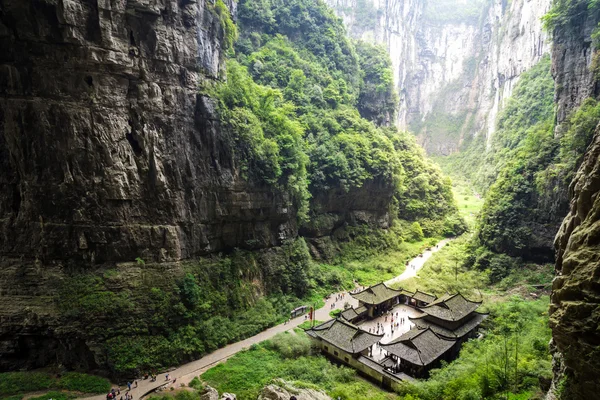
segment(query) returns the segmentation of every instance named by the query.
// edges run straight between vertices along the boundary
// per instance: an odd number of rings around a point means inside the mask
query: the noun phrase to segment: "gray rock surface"
[[[291,396],[295,396],[299,400],[331,400],[331,398],[323,392],[311,389],[298,389],[286,382],[282,381],[278,381],[273,384],[266,386],[259,395],[258,400],[290,400]]]
[[[442,15],[433,16],[426,13],[426,2],[419,0],[325,0],[343,19],[352,36],[382,44],[389,50],[394,68],[394,77],[400,96],[398,119],[399,125],[419,134],[418,139],[430,154],[449,154],[456,151],[462,140],[479,135],[491,139],[495,130],[496,117],[513,90],[521,74],[537,63],[550,49],[549,37],[541,28],[541,18],[549,9],[552,0],[515,0],[511,2],[492,0],[484,10],[481,17],[463,21],[457,21]],[[441,115],[449,116],[444,125],[446,129],[455,129],[449,125],[458,125],[452,135],[435,135],[420,126],[425,117],[431,120]]]
[[[595,137],[571,186],[572,201],[569,214],[565,219],[556,239],[557,257],[557,269],[560,275],[556,277],[553,283],[552,303],[550,309],[550,325],[552,329],[554,343],[560,355],[555,355],[555,361],[561,361],[555,370],[554,388],[559,388],[559,399],[594,399],[600,391],[600,342],[598,338],[598,329],[600,317],[600,154],[600,128],[597,128]]]
[[[206,386],[203,393],[200,396],[200,400],[219,400],[219,396],[218,391],[210,386]]]

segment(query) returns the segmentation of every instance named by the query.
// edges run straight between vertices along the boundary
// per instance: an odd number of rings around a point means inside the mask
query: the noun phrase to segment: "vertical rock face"
[[[53,300],[60,278],[76,270],[90,270],[140,257],[151,263],[176,261],[233,247],[260,248],[275,246],[297,234],[295,212],[285,193],[242,180],[237,170],[232,139],[217,123],[213,99],[197,95],[200,82],[218,78],[223,68],[221,43],[224,30],[210,0],[94,0],[0,0],[0,198],[0,370],[21,365],[15,359],[30,358],[40,364],[75,360],[86,366],[87,349],[79,353],[78,339],[54,340],[69,330],[57,321]],[[235,14],[236,2],[230,0],[228,5]]]
[[[550,324],[552,328],[555,353],[555,377],[549,399],[588,399],[597,398],[600,391],[600,338],[599,334],[600,312],[600,129],[596,128],[593,140],[588,148],[583,162],[569,188],[569,195],[571,199],[569,212],[556,236],[555,245],[557,252],[557,270],[559,274],[554,281],[550,312]],[[597,19],[588,17],[584,13],[566,29],[557,29],[554,33],[553,60],[553,72],[556,82],[557,124],[562,123],[572,110],[576,108],[588,97],[598,97],[598,87],[591,67],[594,52],[590,35],[597,24]]]
[[[68,258],[97,262],[131,260],[138,256],[157,261],[175,261],[253,240],[265,247],[278,244],[281,239],[294,234],[293,213],[284,194],[245,183],[239,176],[229,139],[216,122],[211,99],[196,95],[199,82],[217,78],[222,67],[219,21],[209,2],[183,1],[36,1],[34,5],[19,1],[3,0],[0,33],[3,49],[0,70],[2,84],[0,148],[2,168],[0,198],[0,254],[48,261]]]
[[[76,323],[61,315],[57,299],[60,285],[80,272],[99,273],[116,266],[127,280],[114,289],[136,287],[145,282],[160,285],[166,272],[171,277],[181,272],[180,261],[234,248],[269,249],[298,234],[296,211],[288,193],[271,186],[242,179],[237,163],[235,138],[218,124],[215,99],[198,94],[198,87],[224,75],[224,29],[214,0],[0,0],[0,209],[0,370],[41,366],[57,362],[73,368],[91,369],[103,366],[103,352]],[[393,189],[372,182],[335,200],[336,193],[322,195],[322,212],[333,215],[336,221],[323,236],[348,221],[386,223]],[[224,1],[235,17],[236,0]],[[138,256],[147,262],[143,269],[134,262]]]
[[[556,239],[558,257],[557,268],[561,274],[553,282],[553,289],[550,322],[553,333],[553,341],[556,348],[562,355],[563,371],[558,371],[554,384],[555,389],[559,392],[559,398],[567,399],[595,399],[600,391],[600,337],[598,332],[600,321],[600,130],[597,129],[594,139],[570,188],[572,199],[569,215],[565,219]]]
[[[482,5],[479,18],[444,19],[444,15],[433,15],[427,11],[428,3],[423,1],[377,0],[326,0],[345,21],[351,36],[380,43],[389,49],[395,71],[395,77],[401,100],[398,117],[400,126],[412,130],[429,153],[446,154],[456,151],[462,140],[482,133],[489,141],[494,133],[496,116],[511,93],[521,73],[534,66],[549,49],[548,39],[541,26],[541,18],[549,9],[552,0],[514,0],[508,6],[505,1],[495,0],[488,6]],[[456,7],[465,7],[465,1],[456,0]]]

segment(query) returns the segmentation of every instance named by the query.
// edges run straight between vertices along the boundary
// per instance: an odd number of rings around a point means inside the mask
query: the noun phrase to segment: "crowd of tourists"
[[[132,381],[134,382],[128,381],[126,385],[127,386],[127,390],[124,395],[121,395],[120,387],[112,388],[105,398],[108,400],[134,400],[132,393],[131,394],[132,389],[138,388],[138,380]],[[144,380],[148,380],[151,382],[157,382],[157,374],[146,373],[143,378]],[[171,379],[171,375],[167,373],[165,376],[165,383],[175,384],[178,378]]]

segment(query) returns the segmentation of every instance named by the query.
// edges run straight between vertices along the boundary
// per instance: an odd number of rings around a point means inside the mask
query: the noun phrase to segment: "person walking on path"
[[[131,386],[132,386],[131,382],[127,382],[128,390],[130,391],[131,390]]]

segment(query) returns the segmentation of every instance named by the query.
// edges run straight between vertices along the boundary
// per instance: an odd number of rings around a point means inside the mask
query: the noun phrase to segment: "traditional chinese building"
[[[433,295],[417,290],[414,294],[410,294],[409,299],[409,304],[418,307],[423,307],[428,305],[433,302],[437,299],[437,296]]]
[[[399,289],[393,289],[389,287],[383,282],[370,287],[360,292],[350,295],[359,301],[359,306],[367,308],[367,318],[373,318],[381,315],[400,303],[405,303],[407,298],[412,296],[412,293]]]
[[[419,308],[424,314],[423,316],[410,318],[413,323],[420,329],[430,329],[437,334],[448,339],[456,339],[461,343],[467,339],[474,336],[477,328],[488,315],[476,312],[476,310],[481,304],[481,302],[474,302],[467,299],[459,293],[452,295],[446,295],[434,301],[428,305]]]
[[[413,329],[387,344],[381,344],[381,347],[388,353],[388,357],[381,362],[384,367],[393,373],[403,372],[414,377],[426,377],[431,369],[439,366],[441,360],[449,361],[453,358],[452,349],[456,342],[455,340],[445,338],[437,334],[431,328],[423,329]]]
[[[426,377],[431,369],[439,366],[442,360],[450,361],[458,354],[461,344],[470,337],[474,336],[476,329],[488,315],[475,312],[482,303],[470,301],[460,294],[446,295],[440,298],[420,291],[413,293],[404,290],[388,288],[383,282],[351,295],[359,301],[359,307],[344,309],[338,317],[306,331],[318,344],[323,353],[336,360],[352,367],[387,388],[394,389],[404,380],[413,377]],[[363,330],[355,324],[380,316],[398,304],[407,304],[423,314],[418,317],[408,317],[415,325],[411,330],[388,343],[380,343],[384,336]],[[393,315],[379,323],[377,331],[382,323],[394,324]],[[374,344],[379,344],[378,353],[373,357]]]
[[[350,307],[346,309],[340,313],[341,317],[350,322],[355,324],[364,320],[367,314],[367,309],[365,306],[361,306],[357,308]]]
[[[305,331],[310,337],[314,339],[321,351],[334,360],[343,363],[352,367],[368,378],[391,390],[396,389],[402,380],[411,379],[410,377],[404,374],[393,374],[371,357],[371,353],[374,345],[380,341],[383,336],[370,333],[361,329],[343,318],[336,318]]]

